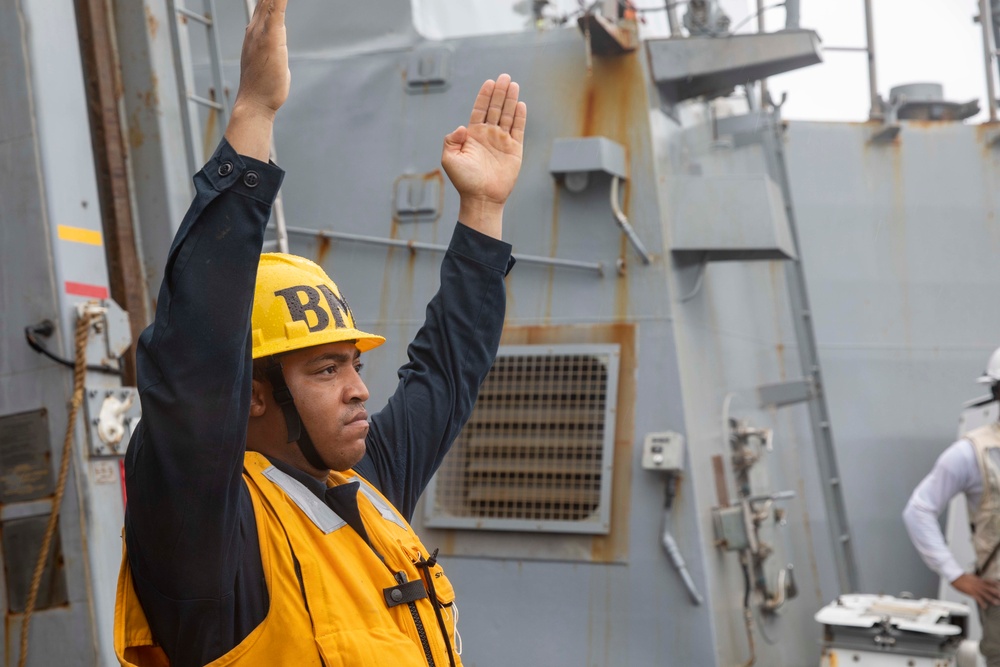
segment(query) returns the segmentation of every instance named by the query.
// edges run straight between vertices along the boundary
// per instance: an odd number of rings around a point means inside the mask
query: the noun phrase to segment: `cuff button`
[[[256,172],[251,170],[246,172],[243,177],[243,182],[245,186],[249,188],[253,188],[258,185],[260,180],[259,176]]]
[[[233,170],[233,163],[226,161],[219,166],[218,171],[219,176],[224,177],[229,175]]]

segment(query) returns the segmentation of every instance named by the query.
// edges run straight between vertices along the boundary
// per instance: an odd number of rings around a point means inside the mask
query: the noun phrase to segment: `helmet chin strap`
[[[281,363],[276,357],[270,356],[266,368],[266,374],[273,390],[273,396],[283,413],[288,434],[288,442],[297,442],[299,448],[308,463],[318,470],[326,470],[330,467],[324,463],[308,433],[295,406],[293,398],[284,378]]]

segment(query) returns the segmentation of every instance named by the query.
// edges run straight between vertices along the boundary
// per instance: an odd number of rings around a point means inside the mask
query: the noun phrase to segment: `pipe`
[[[752,667],[756,661],[755,644],[753,636],[752,627],[753,619],[750,605],[751,589],[749,566],[747,562],[748,556],[745,552],[741,555],[741,567],[744,578],[745,587],[743,605],[743,613],[748,645],[749,655],[748,660],[741,667]]]
[[[283,199],[280,188],[273,203],[273,208],[277,248],[279,252],[285,253],[289,253],[287,225],[284,213]],[[272,162],[277,163],[278,161],[275,145],[274,135],[272,130],[270,141],[269,155]],[[246,8],[250,11],[249,0]]]
[[[992,15],[988,0],[979,0],[979,20],[981,27],[983,39],[983,53],[986,76],[989,119],[991,123],[997,121],[997,103],[996,86],[994,78],[995,70],[995,60],[994,47],[992,43],[993,38]]]
[[[648,265],[651,263],[651,259],[643,244],[620,207],[619,200],[619,188],[620,176],[612,176],[610,200],[615,220],[627,237],[642,260],[643,264]]]
[[[449,246],[415,241],[377,237],[327,230],[320,230],[290,226],[286,226],[287,233],[300,235],[317,236],[338,240],[382,246],[407,248],[412,251],[423,250],[445,252]],[[602,263],[587,262],[530,255],[514,254],[515,259],[519,262],[537,264],[554,267],[595,271],[599,276],[604,276],[604,267]]]
[[[280,191],[275,199],[273,208],[274,212],[276,239],[277,247],[279,252],[285,253],[289,252],[287,227],[284,214],[283,201]],[[274,156],[273,141],[273,134],[272,136],[272,147],[271,151],[272,161],[277,162]]]
[[[665,0],[665,6],[670,32],[670,36],[675,38],[682,36],[680,25],[676,12],[677,2],[670,0]]]
[[[785,26],[785,30],[796,30],[800,29],[800,0],[785,0],[786,19]]]
[[[872,11],[872,0],[865,0],[866,47],[868,61],[870,104],[870,119],[881,119],[883,115],[881,103],[878,92],[875,55],[874,34]]]
[[[85,0],[76,2],[77,18],[76,24],[80,37],[80,48],[89,116],[104,243],[111,295],[129,314],[129,326],[133,343],[123,359],[123,368],[109,371],[122,375],[124,384],[135,385],[134,344],[149,321],[148,304],[142,261],[138,252],[135,225],[136,213],[133,203],[136,193],[129,172],[130,153],[128,142],[122,141],[123,125],[119,96],[116,92],[121,90],[121,58],[111,26],[109,7],[103,0]]]
[[[704,600],[698,591],[687,569],[683,557],[675,540],[667,527],[667,518],[665,513],[664,522],[664,527],[662,535],[662,544],[686,588],[692,603],[697,606],[701,606]]]
[[[764,12],[765,8],[764,4],[764,0],[756,0],[757,13],[756,15],[758,34],[766,33]],[[759,109],[767,109],[769,98],[767,80],[766,78],[761,78],[759,82],[760,105]]]
[[[779,572],[777,586],[774,595],[768,595],[765,589],[765,600],[761,605],[764,610],[768,612],[774,612],[782,606],[786,600],[786,593],[788,570],[783,567]]]

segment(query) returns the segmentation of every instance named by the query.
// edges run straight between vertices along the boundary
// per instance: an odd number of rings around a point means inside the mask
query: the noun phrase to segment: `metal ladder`
[[[215,21],[217,14],[214,0],[203,0],[202,13],[191,10],[183,5],[183,0],[168,0],[168,9],[173,16],[170,32],[179,93],[181,118],[185,139],[185,152],[189,171],[192,175],[200,169],[211,146],[220,139],[229,120],[231,110],[229,97],[225,86],[220,43]],[[206,33],[211,74],[212,88],[207,95],[199,95],[195,90],[188,26],[192,21],[204,27]],[[275,250],[288,253],[288,240],[282,198],[280,190],[275,199],[273,208],[276,239],[264,243],[264,251]],[[207,108],[209,112],[209,129],[202,140],[199,119],[199,108]],[[253,13],[257,0],[244,0],[247,22]],[[270,142],[270,160],[277,162],[273,132]],[[214,120],[218,121],[218,130],[213,132]]]
[[[772,111],[759,111],[767,126],[761,128],[764,151],[771,173],[776,177],[782,196],[796,259],[784,261],[791,311],[802,369],[811,389],[806,399],[815,446],[824,502],[829,523],[841,593],[859,592],[860,588],[857,564],[849,528],[845,502],[819,360],[819,355],[809,301],[786,162],[784,154],[780,105]]]

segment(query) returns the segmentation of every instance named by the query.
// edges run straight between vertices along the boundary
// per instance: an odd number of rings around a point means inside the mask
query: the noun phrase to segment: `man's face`
[[[304,425],[322,459],[331,470],[344,471],[358,463],[365,453],[365,439],[369,429],[364,403],[370,398],[367,388],[360,376],[361,365],[359,352],[353,342],[338,342],[307,348],[286,354],[281,357],[284,376]]]

